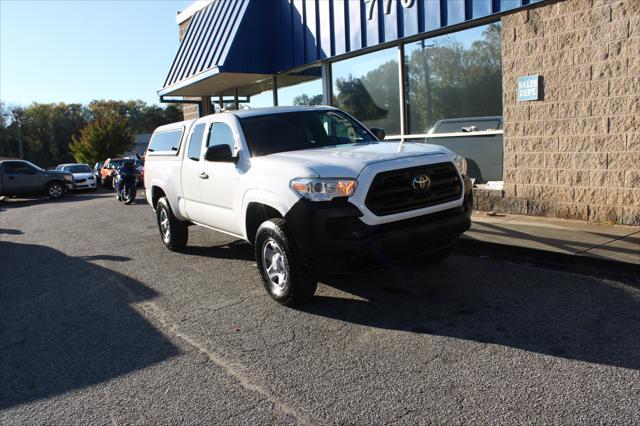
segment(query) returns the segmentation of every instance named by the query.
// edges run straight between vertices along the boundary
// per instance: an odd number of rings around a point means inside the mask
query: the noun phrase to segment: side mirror
[[[205,153],[204,157],[206,161],[217,162],[236,162],[238,157],[233,157],[232,151],[230,146],[226,144],[221,144],[219,145],[215,145],[208,147]]]
[[[371,132],[375,135],[378,140],[384,140],[386,136],[384,129],[380,128],[370,128]]]

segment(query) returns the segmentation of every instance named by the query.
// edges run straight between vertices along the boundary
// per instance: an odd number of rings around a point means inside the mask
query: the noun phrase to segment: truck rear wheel
[[[188,239],[188,228],[187,223],[179,220],[175,217],[173,213],[166,197],[163,197],[158,200],[156,211],[157,211],[157,220],[161,238],[165,246],[172,251],[180,251],[186,246]]]
[[[282,305],[289,306],[299,305],[312,299],[317,287],[317,280],[303,258],[298,251],[294,241],[289,236],[284,219],[279,218],[266,221],[261,224],[256,234],[255,243],[256,260],[263,285],[271,297]]]

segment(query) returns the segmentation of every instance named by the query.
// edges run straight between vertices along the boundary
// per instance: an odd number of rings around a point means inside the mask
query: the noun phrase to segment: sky
[[[0,0],[0,99],[8,105],[27,105],[33,102],[46,102],[87,103],[94,99],[116,99],[120,100],[141,99],[149,103],[159,103],[156,91],[161,88],[179,45],[176,13],[191,4],[192,0],[76,0],[64,1]]]

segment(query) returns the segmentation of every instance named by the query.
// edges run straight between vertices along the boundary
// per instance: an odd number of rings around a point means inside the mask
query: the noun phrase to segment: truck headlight
[[[296,192],[306,199],[313,201],[328,201],[334,198],[351,196],[355,191],[357,184],[357,180],[346,178],[329,178],[323,179],[301,178],[290,181],[290,187]]]
[[[465,158],[457,154],[453,160],[453,162],[455,166],[461,175],[465,175],[467,172],[467,162]]]

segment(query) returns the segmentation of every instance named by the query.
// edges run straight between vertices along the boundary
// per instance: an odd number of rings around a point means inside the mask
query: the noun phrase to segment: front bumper
[[[424,254],[450,246],[463,233],[470,228],[471,222],[472,203],[471,183],[465,178],[465,191],[464,200],[461,206],[443,211],[396,222],[373,226],[367,225],[359,219],[363,215],[356,206],[345,200],[336,200],[329,202],[313,202],[302,199],[292,208],[285,218],[298,247],[302,254],[312,266],[320,272],[343,273],[364,270]]]
[[[79,183],[75,183],[74,188],[77,190],[88,189],[92,189],[97,187],[96,182],[94,181],[84,181],[86,182]]]

